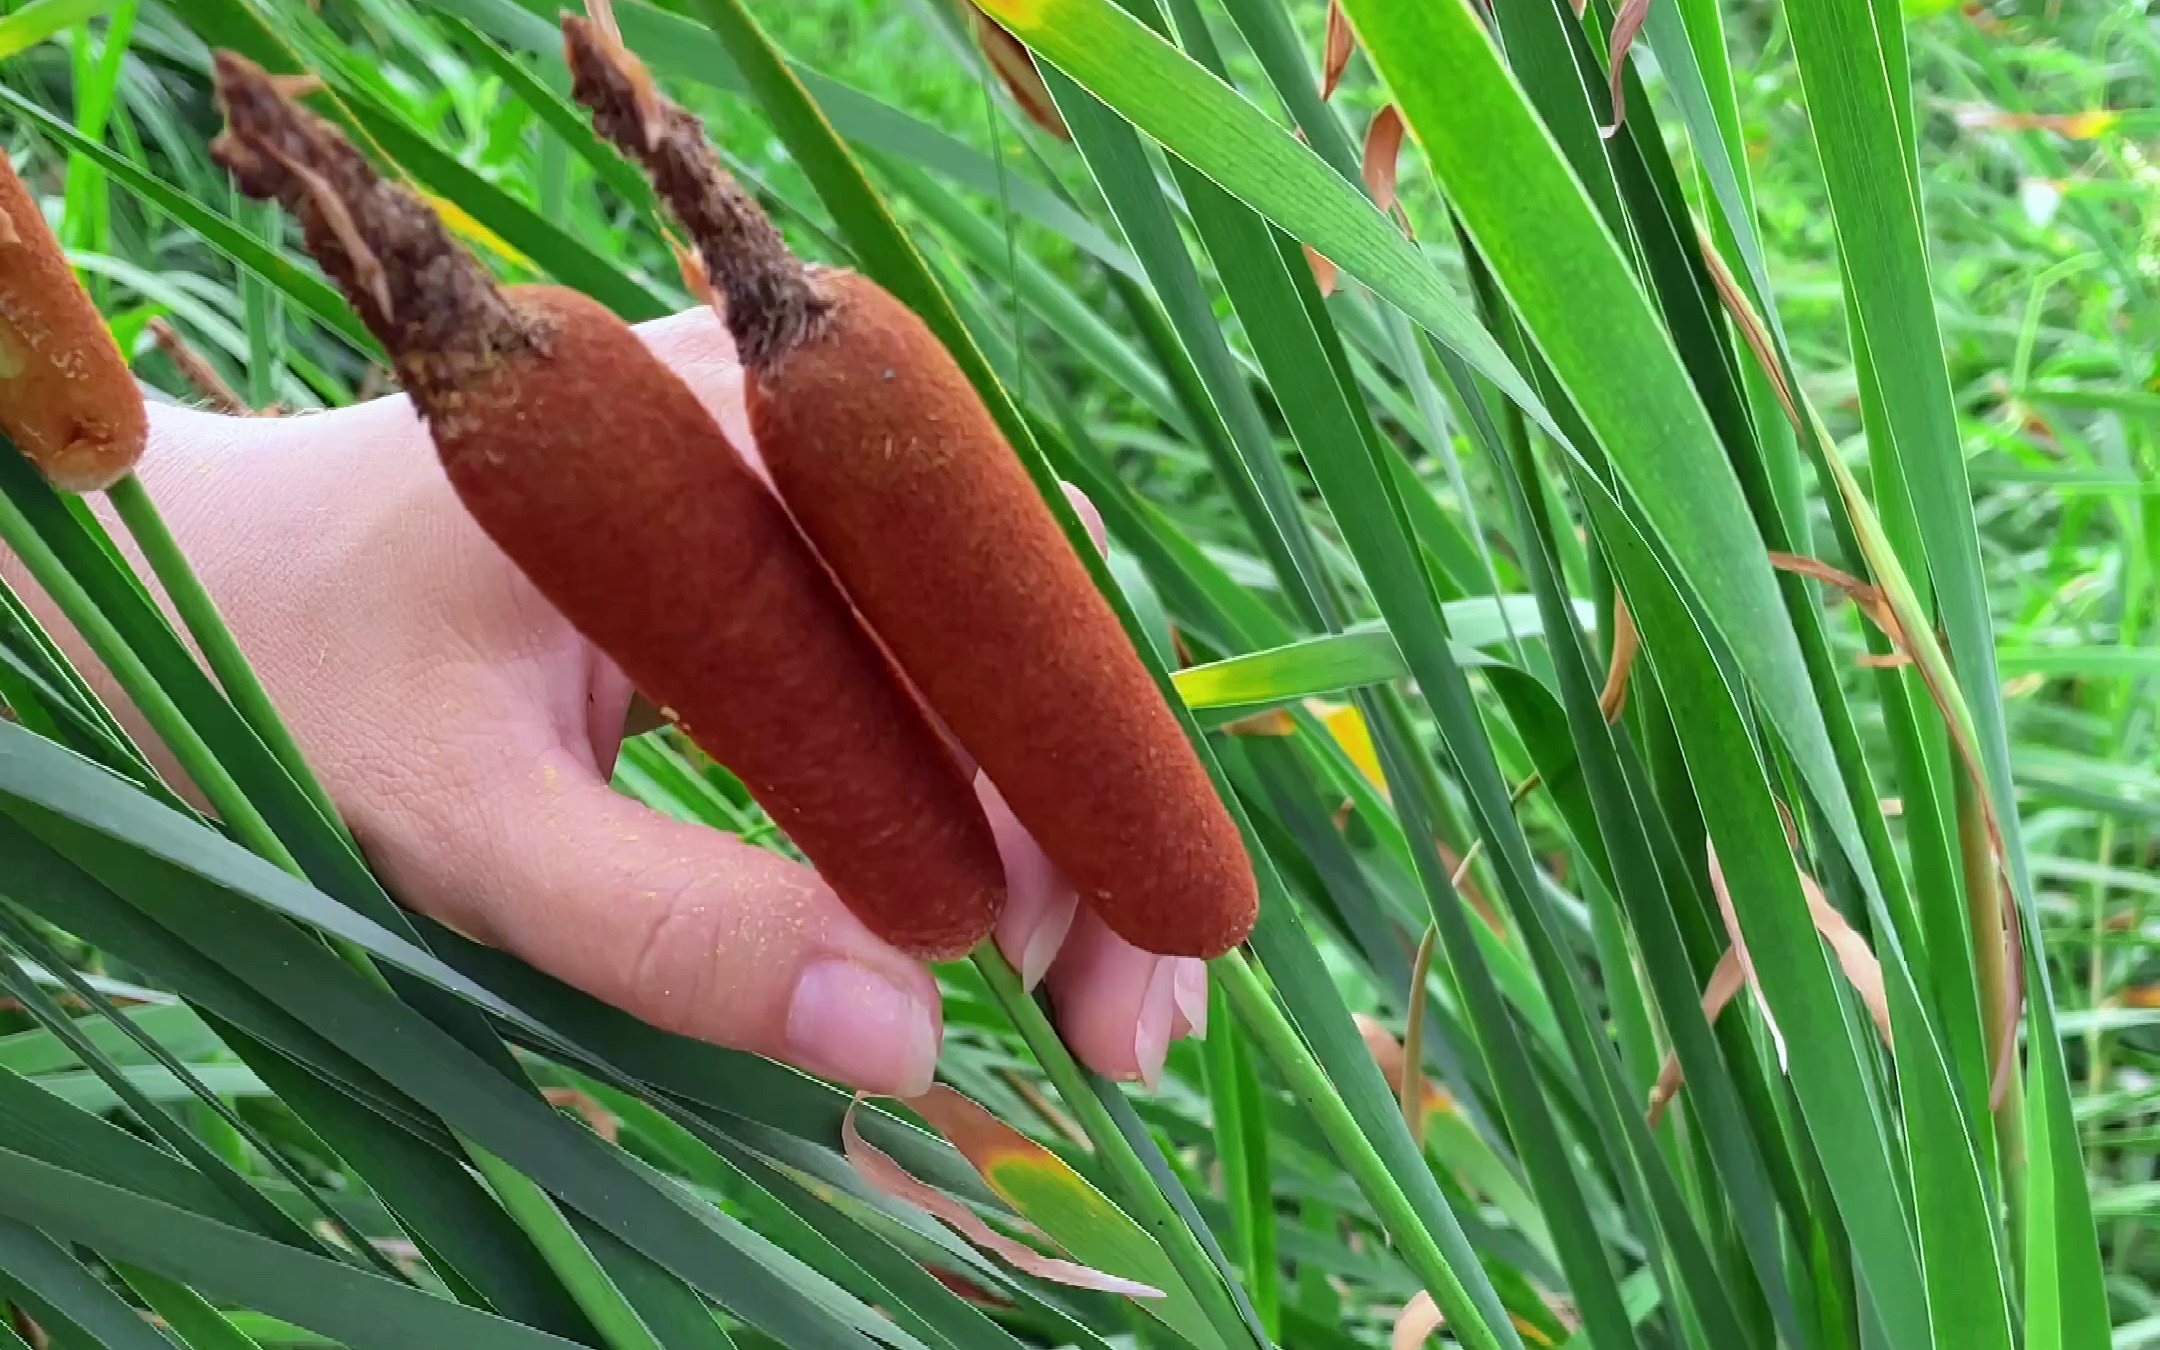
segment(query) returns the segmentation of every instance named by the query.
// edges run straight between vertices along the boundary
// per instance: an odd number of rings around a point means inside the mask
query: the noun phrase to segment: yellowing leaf
[[[2120,113],[2106,110],[2093,110],[2070,115],[2061,122],[2056,129],[2067,138],[2080,140],[2096,138],[2110,129],[2120,120]]]
[[[528,258],[454,202],[438,195],[423,190],[419,193],[441,219],[448,230],[456,237],[494,258],[497,262],[526,273],[537,273],[538,269]]]
[[[1370,732],[1358,709],[1351,705],[1322,704],[1317,701],[1309,705],[1360,772],[1385,795],[1387,791],[1384,777]]]
[[[0,19],[0,60],[10,58],[103,12],[108,6],[109,0],[34,0]]]
[[[2098,109],[2067,113],[2018,112],[1982,105],[1963,108],[1955,112],[1955,120],[1961,128],[1991,131],[2047,131],[2072,140],[2090,140],[2105,134],[2120,121],[2120,113],[2110,110]]]

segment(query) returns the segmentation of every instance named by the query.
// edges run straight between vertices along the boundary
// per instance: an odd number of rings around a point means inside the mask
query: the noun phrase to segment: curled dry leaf
[[[1853,575],[1814,558],[1772,550],[1767,556],[1774,569],[1806,577],[1830,586],[1854,602],[1900,651],[1906,650],[1908,644],[1901,624],[1882,589]]]
[[[1770,1031],[1781,1071],[1787,1067],[1787,1051],[1785,1041],[1764,997],[1738,921],[1736,912],[1714,844],[1706,844],[1709,877],[1732,948],[1737,957],[1748,988]]]
[[[1617,134],[1623,125],[1625,116],[1624,85],[1629,52],[1647,18],[1651,0],[1626,0],[1616,15],[1609,39],[1608,58],[1612,122],[1600,130],[1601,137],[1608,139]],[[1578,6],[1578,18],[1582,11]]]
[[[2002,930],[2001,960],[2004,977],[2000,1008],[1995,1009],[1996,1062],[1990,1094],[1991,1108],[2002,1107],[2016,1062],[2017,1033],[2024,1000],[2023,919],[2010,884],[2002,827],[1975,742],[1973,728],[1943,654],[1930,633],[1920,634],[1928,643],[1923,654],[1897,612],[1897,601],[1887,589],[1867,585],[1812,560],[1773,554],[1772,563],[1842,586],[1882,629],[1899,652],[1913,660],[1915,668],[1943,720],[1978,805],[1994,861]],[[1901,580],[1901,567],[1859,486],[1834,449],[1818,418],[1804,414],[1771,344],[1768,331],[1705,230],[1697,224],[1698,247],[1725,309],[1771,384],[1797,436],[1813,439],[1823,450],[1823,459],[1854,528],[1864,557],[1879,576]],[[1915,624],[1924,622],[1909,586],[1900,586],[1897,593],[1913,611]]]
[[[1391,1350],[1416,1350],[1445,1325],[1445,1318],[1428,1292],[1419,1290],[1398,1315],[1391,1334]],[[1548,1347],[1555,1344],[1544,1332],[1519,1315],[1510,1313],[1509,1322],[1527,1344]],[[1572,1331],[1580,1326],[1570,1306],[1547,1295],[1541,1295],[1563,1325]]]
[[[959,0],[959,5],[986,60],[1026,116],[1041,129],[1060,140],[1070,141],[1071,135],[1028,48],[986,14],[971,0]]]
[[[1331,0],[1327,10],[1322,77],[1320,91],[1323,100],[1331,99],[1346,69],[1355,46],[1355,36],[1340,0]]]
[[[1697,222],[1698,250],[1723,305],[1772,387],[1781,407],[1797,434],[1806,436],[1807,429],[1781,362],[1776,357],[1766,329],[1726,264],[1710,236]]]
[[[1422,1045],[1424,1025],[1424,993],[1437,941],[1437,926],[1428,923],[1416,952],[1408,982],[1406,1004],[1411,1011],[1406,1020],[1406,1032],[1401,1048],[1401,1066],[1396,1096],[1412,1140],[1422,1152],[1425,1143],[1428,1112],[1425,1100],[1427,1081],[1422,1070]]]
[[[1405,124],[1397,105],[1390,103],[1377,112],[1369,125],[1363,147],[1361,166],[1363,180],[1368,192],[1382,213],[1393,216],[1408,234],[1408,223],[1399,206],[1398,185],[1400,153],[1405,134]]]
[[[1472,908],[1495,935],[1506,937],[1505,927],[1499,915],[1471,873],[1483,853],[1483,838],[1474,841],[1466,852],[1459,855],[1442,840],[1434,840],[1436,851],[1441,861],[1450,870],[1450,885]],[[1519,797],[1512,800],[1519,803]]]
[[[1944,723],[1972,791],[1986,835],[2003,932],[2002,956],[2005,990],[1996,1025],[1996,1062],[1991,1084],[1991,1108],[2002,1105],[2016,1061],[2017,1029],[2023,1002],[2022,917],[2010,888],[2002,828],[1967,718],[1957,715],[1962,704],[1933,635],[1928,634],[1927,660],[1889,591],[1813,559],[1773,552],[1772,566],[1827,583],[1850,597],[1891,643],[1899,667],[1910,666],[1921,680]],[[1862,551],[1883,570],[1897,565],[1875,530],[1860,530]],[[1839,462],[1830,466],[1850,510],[1858,503],[1857,488]]]
[[[843,1153],[857,1174],[871,1186],[944,1222],[968,1240],[1028,1274],[1060,1284],[1136,1298],[1161,1298],[1163,1291],[1070,1261],[1049,1257],[994,1230],[973,1210],[907,1172],[899,1163],[863,1139],[856,1124],[856,1112],[862,1099],[858,1094],[843,1117],[842,1132]],[[909,1104],[920,1111],[927,1098],[912,1099]]]
[[[1796,863],[1796,873],[1809,908],[1811,923],[1819,937],[1828,945],[1843,974],[1861,998],[1886,1047],[1894,1046],[1881,966],[1863,938],[1828,901],[1817,881]],[[1788,1064],[1782,1035],[1769,1012],[1740,931],[1730,894],[1713,844],[1708,850],[1710,876],[1731,943],[1712,975],[1701,1004],[1706,1020],[1713,1024],[1743,983],[1748,987],[1772,1032],[1782,1070]],[[1676,1057],[1668,1052],[1649,1100],[1649,1123],[1654,1129],[1684,1079]],[[1779,807],[1791,846],[1798,848],[1792,819],[1781,801]]]
[[[619,1134],[619,1119],[596,1099],[579,1089],[564,1087],[551,1087],[543,1090],[543,1097],[550,1105],[571,1110],[581,1117],[602,1139],[611,1143],[617,1141]]]
[[[1616,594],[1614,606],[1612,650],[1605,682],[1598,699],[1601,714],[1608,723],[1616,723],[1625,710],[1631,673],[1639,648],[1639,634],[1624,600]]]
[[[1429,1292],[1419,1290],[1397,1317],[1391,1335],[1391,1350],[1418,1350],[1430,1336],[1444,1325],[1445,1320]]]
[[[1829,946],[1847,980],[1861,997],[1886,1047],[1894,1046],[1881,966],[1864,940],[1837,909],[1829,903],[1819,884],[1802,870],[1799,877],[1816,931]]]
[[[1745,983],[1745,977],[1737,946],[1729,946],[1716,965],[1701,999],[1701,1009],[1706,1022],[1713,1026]],[[1683,1071],[1674,1052],[1668,1051],[1650,1095],[1648,1105],[1648,1124],[1653,1130],[1659,1125],[1671,1100],[1683,1084]]]

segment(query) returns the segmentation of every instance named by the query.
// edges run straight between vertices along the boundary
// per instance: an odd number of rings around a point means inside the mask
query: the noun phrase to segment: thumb
[[[433,855],[404,888],[395,861],[384,858],[392,885],[423,909],[662,1029],[777,1059],[869,1092],[909,1097],[929,1088],[942,1034],[937,990],[927,969],[872,936],[809,869],[716,830],[674,821],[621,796],[574,750],[525,756],[524,767],[462,778],[487,783],[484,815],[448,808],[472,822],[451,834],[456,847]]]

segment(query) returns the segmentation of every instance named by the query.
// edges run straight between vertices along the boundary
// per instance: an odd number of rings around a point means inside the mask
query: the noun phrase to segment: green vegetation
[[[1363,45],[1330,101],[1317,95],[1327,11],[1309,0],[984,0],[1040,58],[1070,143],[1029,122],[948,0],[621,0],[623,31],[809,255],[860,266],[925,312],[1041,467],[1085,489],[1108,522],[1116,597],[1144,653],[1180,657],[1179,687],[1256,851],[1264,915],[1250,946],[1215,964],[1208,1039],[1177,1045],[1158,1089],[1088,1075],[994,955],[947,967],[945,1081],[1034,1142],[960,1154],[892,1102],[861,1107],[864,1138],[1009,1233],[1017,1211],[1072,1258],[1164,1292],[1138,1300],[1024,1276],[870,1187],[841,1153],[846,1094],[788,1069],[656,1031],[395,906],[232,661],[137,487],[113,499],[198,641],[184,644],[79,512],[0,448],[0,543],[65,606],[203,790],[215,827],[173,797],[8,594],[0,611],[0,1146],[0,1297],[59,1347],[635,1347],[1381,1346],[1422,1290],[1457,1345],[2071,1350],[2160,1345],[2159,992],[2148,939],[2160,802],[2160,363],[2160,46],[2143,5],[1652,1],[1626,82],[1625,122],[1605,137],[1610,0],[1344,0]],[[266,211],[237,199],[209,158],[211,45],[308,72],[507,278],[559,280],[638,320],[690,305],[645,185],[585,130],[539,0],[32,0],[0,12],[0,126],[142,379],[175,400],[206,396],[149,329],[162,319],[250,406],[334,407],[386,387],[362,330]],[[619,786],[678,815],[780,846],[733,780],[660,731],[626,748]],[[1398,218],[1361,191],[1367,125],[1390,104],[1406,121]],[[1408,1113],[1374,1057],[1406,1033],[1437,1095]],[[1713,1028],[1697,1010],[1737,930],[1753,977]],[[1655,1125],[1645,1111],[1669,1054],[1685,1082]],[[1324,300],[1302,244],[1341,269]],[[1996,1073],[2023,994],[2012,1072]]]

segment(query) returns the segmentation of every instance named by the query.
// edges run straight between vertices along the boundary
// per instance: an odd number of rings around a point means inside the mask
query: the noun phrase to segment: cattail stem
[[[170,360],[182,377],[212,411],[228,415],[243,416],[253,411],[246,400],[226,382],[209,360],[187,342],[167,320],[159,318],[149,321],[148,331],[156,346]]]
[[[4,493],[0,493],[0,541],[20,559],[29,575],[73,627],[120,686],[226,826],[247,847],[297,877],[302,871],[289,850],[129,643],[23,513]]]
[[[271,699],[138,477],[131,474],[108,488],[107,496],[236,710],[332,828],[343,830],[335,807],[309,766]]]
[[[546,338],[509,303],[484,267],[456,245],[434,213],[415,195],[383,179],[339,131],[292,101],[293,85],[232,52],[215,54],[218,101],[227,118],[226,130],[211,145],[211,153],[247,195],[277,201],[301,223],[306,248],[336,283],[370,331],[393,356],[400,379],[431,419],[453,402],[456,388],[507,356],[542,347]]]
[[[565,56],[573,75],[573,97],[590,110],[598,133],[643,165],[657,190],[697,246],[711,284],[724,301],[725,318],[741,361],[753,370],[768,367],[814,336],[832,307],[809,270],[789,249],[762,209],[718,162],[696,117],[656,93],[646,71],[600,25],[574,16],[564,17]]]

